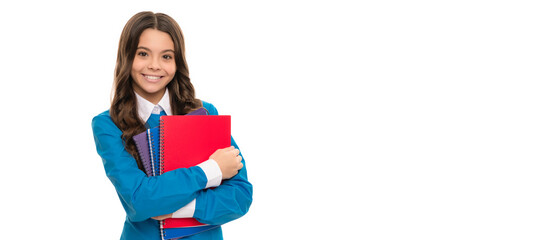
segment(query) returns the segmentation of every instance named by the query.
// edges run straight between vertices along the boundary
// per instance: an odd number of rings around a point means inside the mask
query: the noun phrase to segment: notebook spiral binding
[[[154,154],[152,144],[152,137],[153,135],[149,128],[148,130],[147,128],[147,135],[149,146],[150,160],[152,172],[151,170],[151,176],[156,176],[156,167],[154,163]]]
[[[159,175],[163,174],[163,170],[164,170],[163,166],[164,162],[164,143],[163,139],[164,137],[163,120],[164,119],[160,118],[160,142],[159,144],[160,148],[159,171]],[[160,231],[161,239],[164,240],[165,240],[164,223],[163,219],[159,221],[160,225]]]
[[[164,168],[164,148],[165,150],[164,141],[164,131],[163,118],[160,118],[160,167],[159,165],[160,171],[160,175],[163,174]]]

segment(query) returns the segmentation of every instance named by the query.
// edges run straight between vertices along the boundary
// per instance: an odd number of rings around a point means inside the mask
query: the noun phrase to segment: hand
[[[209,158],[216,161],[222,173],[222,179],[227,179],[231,178],[236,175],[243,166],[241,162],[242,158],[243,157],[239,156],[240,151],[233,146],[225,148],[216,150]]]
[[[155,217],[152,217],[152,219],[157,220],[163,220],[169,218],[173,217],[172,216],[172,212],[171,214],[168,214]]]

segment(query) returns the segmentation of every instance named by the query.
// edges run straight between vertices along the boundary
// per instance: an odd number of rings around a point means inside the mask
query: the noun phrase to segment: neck
[[[163,97],[165,93],[165,89],[163,89],[157,92],[153,93],[148,93],[140,89],[134,88],[134,91],[142,97],[156,106]]]

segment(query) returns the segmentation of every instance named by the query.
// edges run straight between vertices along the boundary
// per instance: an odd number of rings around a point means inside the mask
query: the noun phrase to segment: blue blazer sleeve
[[[194,213],[194,217],[201,222],[213,225],[220,225],[239,218],[247,213],[252,202],[253,188],[247,176],[246,164],[243,157],[242,162],[244,166],[237,175],[230,179],[222,182],[221,185],[213,189],[206,189],[199,192],[196,199],[196,208]],[[203,106],[208,110],[210,115],[218,115],[218,111],[212,104],[203,102]],[[239,149],[233,138],[231,138],[232,145]]]
[[[130,221],[136,222],[145,220],[149,218],[171,213],[179,209],[195,199],[200,191],[205,188],[207,181],[206,177],[202,169],[198,167],[185,168],[167,172],[162,175],[154,177],[147,177],[145,173],[139,169],[135,160],[125,149],[121,136],[122,132],[116,126],[111,119],[108,111],[107,111],[93,118],[92,122],[92,126],[97,152],[101,156],[107,176],[113,184]]]

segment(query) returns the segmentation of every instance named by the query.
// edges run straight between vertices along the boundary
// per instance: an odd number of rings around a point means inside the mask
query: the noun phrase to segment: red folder
[[[225,148],[231,146],[231,117],[227,115],[174,115],[172,116],[162,116],[160,125],[161,149],[161,173],[173,170],[179,168],[186,168],[194,166],[207,160],[218,149]],[[171,218],[163,220],[163,228],[171,228],[188,227],[205,225],[192,218]]]

